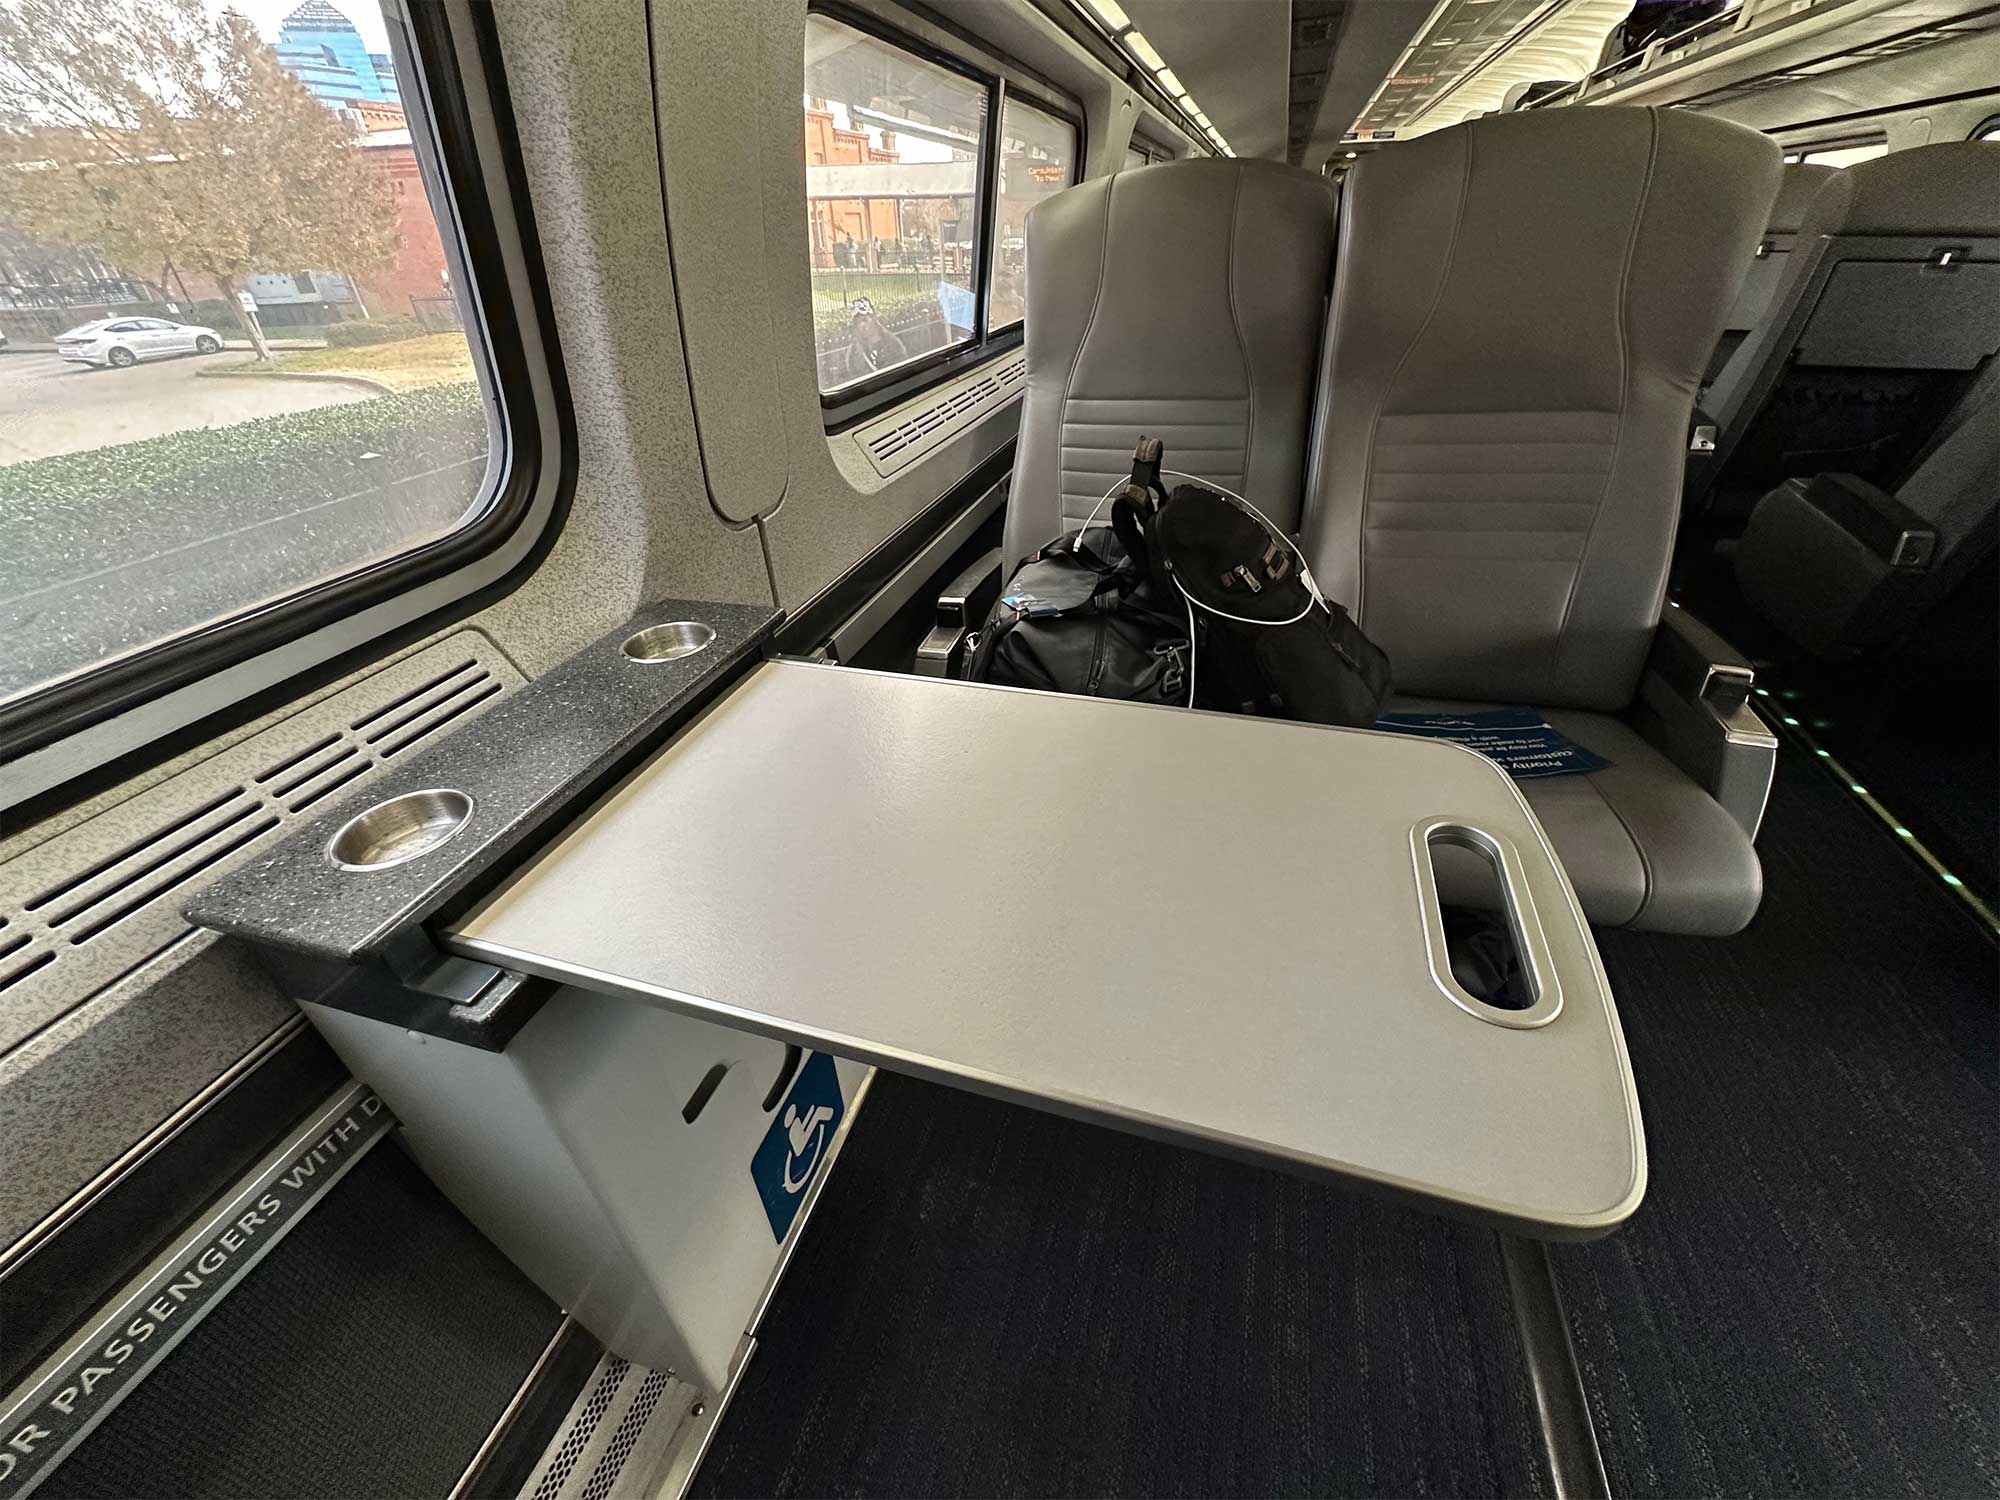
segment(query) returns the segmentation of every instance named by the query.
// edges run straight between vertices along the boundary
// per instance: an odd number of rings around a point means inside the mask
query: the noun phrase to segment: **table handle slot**
[[[1439,817],[1422,821],[1412,829],[1411,840],[1420,909],[1431,972],[1438,989],[1459,1009],[1484,1022],[1509,1029],[1530,1030],[1545,1026],[1559,1015],[1563,1003],[1560,983],[1518,851],[1510,840],[1459,818]],[[1441,847],[1463,850],[1477,857],[1489,870],[1530,998],[1525,1008],[1507,1008],[1469,994],[1453,974],[1444,923],[1434,850]]]

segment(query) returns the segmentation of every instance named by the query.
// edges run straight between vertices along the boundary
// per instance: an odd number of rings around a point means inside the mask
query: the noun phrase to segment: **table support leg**
[[[1498,1235],[1518,1335],[1529,1376],[1544,1449],[1557,1500],[1609,1500],[1610,1491],[1546,1246],[1542,1243],[1503,1233]]]

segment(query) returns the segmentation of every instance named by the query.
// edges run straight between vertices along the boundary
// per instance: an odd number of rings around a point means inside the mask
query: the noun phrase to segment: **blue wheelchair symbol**
[[[752,1157],[751,1173],[777,1242],[782,1243],[826,1154],[845,1111],[838,1076],[829,1055],[814,1053],[808,1057],[772,1124]]]

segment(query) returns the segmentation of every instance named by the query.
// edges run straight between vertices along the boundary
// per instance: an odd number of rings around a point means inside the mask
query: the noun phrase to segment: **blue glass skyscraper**
[[[328,0],[307,0],[284,18],[275,50],[282,65],[296,76],[322,101],[333,104],[348,100],[400,103],[400,94],[389,55],[369,52],[354,24]]]

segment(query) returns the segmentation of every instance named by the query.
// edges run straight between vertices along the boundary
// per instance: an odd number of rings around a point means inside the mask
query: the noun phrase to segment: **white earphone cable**
[[[1206,613],[1238,623],[1268,627],[1286,626],[1304,620],[1316,604],[1331,613],[1301,549],[1254,504],[1245,497],[1200,475],[1163,468],[1158,471],[1162,476],[1178,478],[1203,486],[1234,501],[1255,516],[1272,535],[1280,539],[1296,560],[1301,580],[1308,589],[1308,602],[1297,614],[1282,620],[1271,621],[1236,615],[1195,599],[1175,575],[1173,581],[1177,590],[1182,593],[1188,616],[1188,708],[1195,702],[1195,632],[1194,609],[1198,606]],[[1104,506],[1129,481],[1121,476],[1098,500],[1077,532],[1078,547]]]

